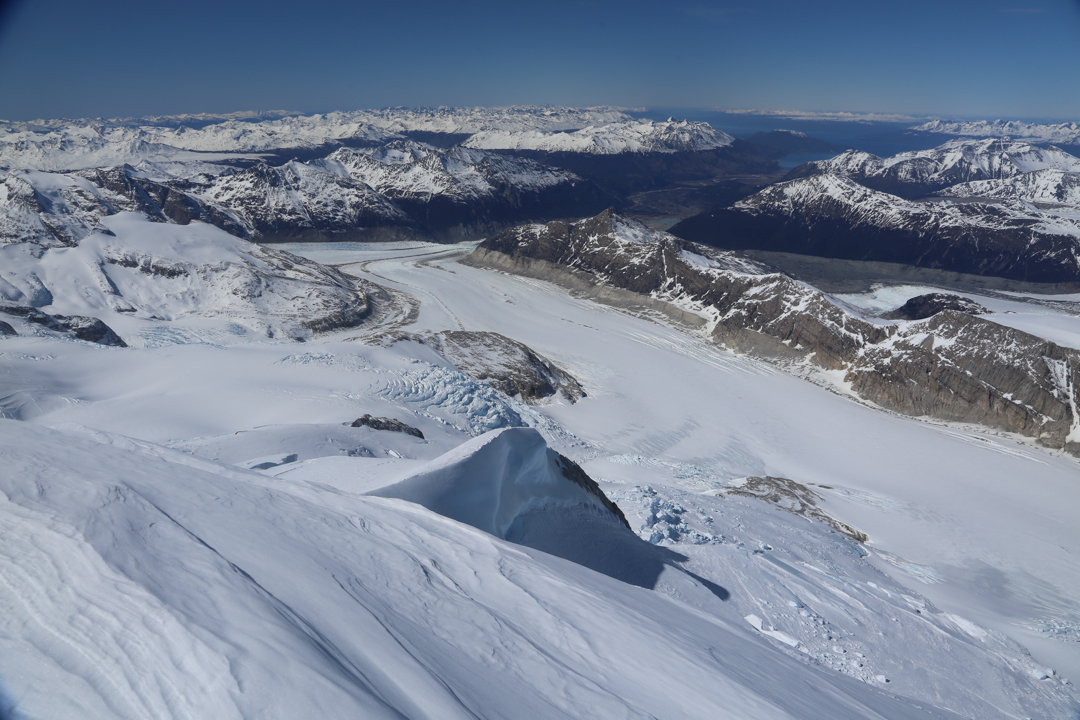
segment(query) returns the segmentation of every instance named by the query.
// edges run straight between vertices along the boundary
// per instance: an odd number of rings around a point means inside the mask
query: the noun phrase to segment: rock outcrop
[[[107,325],[98,318],[83,316],[52,315],[32,307],[20,305],[0,305],[0,312],[23,319],[28,323],[40,326],[55,333],[83,341],[118,347],[127,347],[126,343]],[[0,334],[16,334],[13,328],[7,323],[0,323],[11,332],[7,332],[0,327]]]
[[[727,347],[803,370],[840,371],[844,387],[867,401],[904,414],[983,425],[1038,439],[1044,445],[1080,454],[1080,428],[1076,408],[1076,388],[1080,387],[1080,352],[964,312],[947,309],[925,319],[886,325],[848,312],[816,289],[739,255],[686,242],[665,233],[654,232],[610,210],[576,224],[554,223],[513,228],[482,243],[466,263],[539,277],[590,293],[593,297],[627,303],[629,294],[640,299],[639,305],[667,305],[669,315],[696,318],[713,340]],[[622,299],[607,290],[623,291]]]
[[[355,428],[362,427],[369,427],[375,430],[398,432],[404,433],[424,440],[424,434],[418,429],[393,418],[379,417],[373,417],[369,414],[366,414],[352,422],[350,426]]]
[[[574,404],[587,394],[575,378],[527,346],[497,333],[468,331],[444,331],[436,333],[400,335],[395,340],[410,340],[428,345],[441,355],[463,373],[482,381],[511,397],[519,397],[523,402],[530,403],[559,394]]]
[[[897,309],[880,315],[885,319],[908,320],[919,320],[927,318],[945,310],[951,310],[972,315],[985,314],[989,312],[986,308],[976,302],[958,295],[943,293],[930,293],[911,298]]]

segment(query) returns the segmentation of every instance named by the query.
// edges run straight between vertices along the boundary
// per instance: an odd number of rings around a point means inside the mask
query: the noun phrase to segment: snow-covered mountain
[[[594,218],[571,225],[556,223],[518,227],[483,242],[469,259],[472,264],[542,277],[573,286],[599,288],[594,294],[624,306],[636,302],[616,293],[621,289],[662,303],[654,309],[671,314],[674,305],[676,320],[706,326],[710,338],[732,349],[839,374],[841,388],[873,403],[911,415],[978,423],[1037,438],[1045,444],[1080,455],[1080,416],[1076,411],[1076,388],[1080,388],[1080,353],[963,312],[945,311],[918,321],[881,325],[848,312],[813,288],[731,252],[722,252],[650,230],[610,210]],[[836,197],[874,192],[853,183],[837,186]],[[773,186],[772,192],[785,193],[784,186]],[[852,206],[867,205],[854,197]]]
[[[0,182],[0,242],[31,241],[48,244],[73,244],[90,232],[105,217],[122,211],[139,212],[156,221],[185,224],[194,220],[214,224],[239,237],[260,241],[437,238],[455,239],[531,218],[594,213],[613,197],[571,172],[544,167],[535,161],[459,147],[441,149],[411,141],[393,141],[372,149],[343,148],[310,163],[293,161],[277,167],[260,162],[242,170],[199,163],[185,171],[183,163],[149,163],[58,173],[24,170],[10,171]]]
[[[341,149],[315,164],[329,172],[340,173],[367,184],[397,205],[439,239],[460,239],[499,229],[515,221],[556,216],[571,217],[594,213],[616,197],[570,171],[544,166],[533,160],[459,146],[443,149],[412,141],[393,141],[377,148]]]
[[[250,333],[265,337],[307,338],[318,331],[357,324],[370,310],[367,295],[355,280],[311,261],[236,238],[211,225],[197,222],[186,226],[152,222],[139,213],[123,212],[104,218],[90,233],[68,247],[27,241],[0,245],[0,301],[41,309],[49,313],[100,318],[131,344],[153,343],[159,321],[174,321],[178,328],[188,323],[212,334],[240,336]]]
[[[570,130],[630,121],[630,117],[617,108],[574,108],[519,106],[503,108],[398,108],[306,115],[221,117],[207,116],[178,116],[174,118],[149,118],[145,124],[136,119],[13,122],[0,120],[0,167],[61,171],[145,161],[204,160],[285,149],[310,149],[337,144],[380,144],[409,132],[468,134],[495,130],[512,133]]]
[[[903,153],[885,159],[852,149],[830,159],[808,163],[796,168],[782,181],[726,207],[716,207],[674,225],[672,232],[685,239],[725,248],[766,250],[860,261],[885,261],[955,272],[1043,283],[1080,283],[1078,208],[1072,188],[1080,174],[1080,159],[1059,149],[997,139],[953,140],[931,150]],[[933,195],[946,199],[928,200]]]
[[[1008,200],[1021,200],[1032,203],[1057,204],[1080,208],[1080,173],[1056,169],[1044,169],[1000,179],[982,180],[956,184],[938,192],[939,195],[965,198],[972,197]]]
[[[811,162],[793,171],[789,178],[819,173],[848,176],[867,186],[909,197],[922,195],[955,184],[982,180],[1003,179],[1041,170],[1058,170],[1071,173],[1080,172],[1080,159],[1055,147],[1043,148],[1024,142],[993,138],[977,140],[954,140],[932,149],[901,153],[884,159],[863,151],[849,150],[831,159]]]
[[[416,222],[392,202],[366,184],[343,173],[329,172],[322,166],[293,161],[278,167],[259,163],[247,169],[215,178],[204,188],[198,188],[199,196],[230,210],[243,226],[244,236],[266,241],[290,241],[348,239],[394,239],[412,237],[419,229]]]
[[[284,331],[323,315],[313,298],[334,296],[336,271],[228,236],[207,223],[156,223],[122,212],[71,247],[2,246],[4,278],[36,278],[53,296],[50,311],[97,308],[130,341],[128,349],[20,333],[0,340],[1,415],[0,444],[0,708],[11,717],[473,717],[529,717],[954,718],[1068,717],[1078,702],[1064,638],[1074,637],[1075,460],[968,429],[946,428],[875,410],[705,340],[761,350],[794,371],[845,361],[869,391],[896,388],[944,407],[1039,423],[1049,444],[1060,424],[1073,356],[950,313],[890,326],[853,315],[816,291],[735,254],[692,247],[611,213],[573,225],[528,226],[503,238],[519,270],[576,285],[574,297],[553,285],[451,262],[462,250],[431,245],[292,246],[389,287],[365,292],[373,313],[339,334]],[[283,330],[273,338],[240,332],[251,313],[275,320]],[[1058,403],[1047,397],[1038,367],[1056,371]],[[136,311],[109,310],[109,283]],[[986,599],[988,575],[1010,592]],[[234,281],[237,263],[251,271],[248,285]],[[980,363],[963,354],[980,337]],[[633,310],[612,313],[589,296]],[[636,316],[679,318],[679,327]],[[543,404],[522,403],[539,389]]]
[[[1042,209],[1018,200],[975,202],[946,200],[930,202],[913,201],[867,187],[850,176],[822,174],[778,183],[732,205],[682,221],[671,230],[682,238],[720,247],[787,252],[846,259],[893,262],[971,274],[996,276],[1023,281],[1050,283],[1080,281],[1080,264],[1076,252],[1080,245],[1080,220],[1069,210]]]
[[[948,121],[938,119],[912,127],[911,131],[937,134],[970,137],[995,137],[1020,139],[1032,142],[1063,144],[1067,145],[1080,144],[1080,124],[1074,122],[1050,124],[1027,123],[1016,121]]]
[[[476,133],[465,142],[465,146],[482,149],[527,150],[554,153],[562,152],[607,155],[626,153],[668,153],[713,150],[729,146],[735,141],[733,137],[703,122],[670,119],[666,121],[637,120],[587,127],[574,131],[557,132],[538,130],[521,131],[497,129]]]

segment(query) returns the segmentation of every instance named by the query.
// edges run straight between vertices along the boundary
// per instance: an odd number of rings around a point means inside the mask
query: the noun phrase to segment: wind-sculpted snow
[[[630,117],[617,108],[569,108],[520,106],[503,108],[435,108],[368,110],[308,115],[277,113],[278,117],[210,117],[148,118],[145,124],[136,119],[13,122],[0,120],[0,167],[63,171],[145,161],[202,160],[211,161],[246,154],[285,149],[307,149],[343,143],[377,145],[414,131],[463,134],[492,130],[519,132],[575,130],[587,126],[629,121]]]
[[[204,461],[143,442],[86,431],[77,435],[4,420],[3,464],[0,468],[2,530],[0,589],[0,672],[19,712],[31,717],[134,718],[164,717],[271,718],[297,717],[492,718],[519,716],[523,707],[534,718],[685,717],[775,718],[952,717],[833,673],[812,668],[768,646],[741,621],[688,608],[658,593],[624,584],[568,562],[517,546],[401,500],[347,495]]]
[[[893,325],[875,323],[846,311],[815,289],[750,261],[649,230],[611,211],[575,224],[553,223],[516,228],[484,241],[468,260],[473,264],[563,280],[575,286],[615,287],[673,305],[704,320],[704,330],[715,341],[733,349],[779,360],[785,364],[840,372],[842,390],[895,411],[955,421],[978,423],[1035,438],[1049,446],[1080,454],[1080,424],[1076,395],[1080,382],[1080,353],[1023,332],[956,311],[945,311],[923,320]],[[626,305],[632,300],[594,292],[594,296]],[[771,187],[770,192],[791,196],[789,184]],[[852,193],[874,193],[852,182]],[[793,182],[823,182],[821,176]],[[836,192],[838,202],[849,193]]]
[[[131,212],[104,217],[101,229],[80,240],[74,247],[58,248],[27,242],[0,244],[0,300],[70,314],[102,318],[122,335],[146,322],[200,317],[243,327],[263,335],[306,338],[316,331],[357,324],[368,312],[367,296],[350,280],[337,271],[298,257],[258,246],[201,223],[184,226],[149,222],[145,217]]]
[[[586,127],[576,131],[553,132],[540,130],[520,131],[498,129],[476,133],[464,143],[468,147],[485,149],[530,150],[548,152],[567,152],[605,155],[627,153],[667,153],[712,150],[732,145],[734,138],[704,122],[667,120],[663,121],[638,120]]]

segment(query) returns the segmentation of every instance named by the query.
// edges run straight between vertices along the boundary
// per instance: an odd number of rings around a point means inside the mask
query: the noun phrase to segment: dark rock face
[[[419,342],[430,346],[462,372],[486,383],[507,395],[519,397],[528,404],[559,393],[573,404],[586,395],[579,382],[569,374],[525,345],[497,333],[465,331],[444,331],[425,335],[404,335],[399,338]]]
[[[362,427],[366,426],[376,430],[382,430],[396,432],[401,432],[424,440],[422,432],[418,429],[410,426],[396,419],[381,417],[372,417],[369,413],[351,423],[351,427]]]
[[[9,305],[0,307],[0,312],[25,318],[28,322],[42,326],[50,330],[79,340],[117,347],[127,347],[126,343],[110,328],[99,319],[83,316],[50,315],[30,306]]]
[[[886,319],[909,320],[919,320],[927,318],[945,310],[949,310],[974,315],[985,314],[989,312],[985,307],[969,299],[956,295],[944,293],[929,293],[912,298],[899,308],[880,316]]]
[[[10,324],[0,321],[0,336],[13,336],[17,334]]]
[[[552,451],[556,454],[559,467],[564,477],[599,499],[605,508],[617,517],[627,529],[631,529],[626,517],[618,506],[608,498],[599,486],[578,464],[559,453]]]
[[[712,339],[732,349],[779,362],[843,371],[844,383],[865,400],[904,414],[980,424],[1036,438],[1045,445],[1080,455],[1080,444],[1069,439],[1080,426],[1075,410],[1076,388],[1080,388],[1080,352],[957,310],[945,309],[925,319],[897,325],[878,325],[844,311],[815,289],[732,253],[724,253],[649,230],[608,210],[600,215],[571,225],[556,223],[515,228],[483,242],[466,262],[549,279],[571,287],[620,288],[648,300],[695,308],[712,320]]]

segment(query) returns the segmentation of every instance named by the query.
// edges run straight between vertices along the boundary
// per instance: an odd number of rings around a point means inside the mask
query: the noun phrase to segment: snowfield
[[[570,295],[553,285],[458,264],[473,246],[341,243],[259,248],[205,224],[167,225],[120,214],[76,246],[27,253],[18,243],[0,247],[7,301],[103,318],[131,347],[110,347],[24,331],[0,343],[0,718],[164,718],[388,717],[399,718],[1069,718],[1080,709],[1080,487],[1077,460],[1000,434],[895,416],[706,342],[696,331]],[[499,332],[547,358],[580,382],[586,394],[574,403],[558,394],[530,406],[465,373],[430,345],[399,337],[451,330]],[[372,307],[350,327],[315,330],[303,324],[362,298]],[[363,414],[399,420],[424,436],[350,425]],[[976,298],[1000,315],[1027,305],[1019,300]],[[1053,315],[1073,334],[1077,320],[1059,307]],[[874,302],[899,305],[907,290]],[[237,264],[251,282],[232,282]]]

